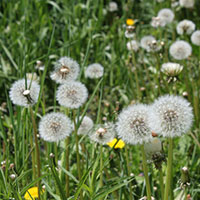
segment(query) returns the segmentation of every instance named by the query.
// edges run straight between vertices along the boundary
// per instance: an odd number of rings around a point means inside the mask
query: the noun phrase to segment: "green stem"
[[[66,149],[66,170],[69,171],[69,137],[67,137],[65,141]],[[68,198],[70,194],[69,191],[69,177],[66,173],[66,197]]]
[[[169,138],[168,141],[169,141],[168,156],[167,171],[166,184],[165,189],[164,200],[168,200],[170,188],[171,182],[172,165],[173,151],[173,142],[172,138]]]
[[[164,198],[164,190],[163,177],[162,166],[159,170],[159,178],[160,186],[161,196],[161,200],[165,199]]]
[[[143,168],[145,179],[146,185],[147,199],[147,200],[151,200],[151,191],[149,179],[148,174],[148,169],[147,165],[146,156],[144,149],[144,145],[141,145],[142,154],[143,162]]]
[[[103,147],[104,146],[100,145],[100,173],[101,171],[100,178],[100,188],[103,187]]]

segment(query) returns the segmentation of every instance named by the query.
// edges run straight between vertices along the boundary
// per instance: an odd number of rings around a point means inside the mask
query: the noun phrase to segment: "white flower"
[[[163,8],[165,9],[161,9],[158,13],[158,16],[162,22],[163,23],[168,24],[172,22],[174,18],[174,14],[172,10],[167,8]]]
[[[41,138],[43,138],[45,141],[54,142],[61,140],[65,138],[71,134],[72,130],[72,125],[70,119],[65,115],[61,113],[56,112],[52,112],[52,113],[47,114],[44,116],[42,118],[39,124],[39,131]]]
[[[161,47],[153,36],[149,35],[147,36],[145,36],[141,39],[140,44],[142,48],[144,48],[147,52],[154,51],[152,52],[157,51],[158,51],[162,48]]]
[[[180,96],[168,95],[166,95],[159,98],[155,101],[151,107],[151,112],[149,120],[149,123],[153,131],[165,137],[173,137],[180,136],[185,133],[191,128],[193,120],[193,116],[192,107],[191,107],[189,102],[182,97]]]
[[[191,45],[187,42],[182,40],[178,41],[177,41],[173,43],[170,47],[169,51],[172,57],[178,60],[182,60],[188,58],[192,53],[192,49]]]
[[[198,30],[194,32],[193,33],[191,37],[191,39],[192,43],[198,46],[200,46],[200,30]]]
[[[131,51],[131,50],[136,51],[138,51],[139,47],[139,45],[137,41],[136,40],[132,40],[128,42],[127,45],[127,49]]]
[[[57,96],[56,96],[59,103],[61,105],[68,108],[75,109],[73,108],[78,108],[84,104],[87,99],[88,95],[88,93],[87,89],[84,84],[75,81],[71,81],[64,84],[60,85],[57,91]]]
[[[182,71],[183,67],[183,66],[177,63],[173,63],[170,62],[162,64],[161,71],[168,76],[176,76]]]
[[[126,143],[131,144],[141,144],[147,142],[149,142],[152,138],[152,133],[150,128],[148,124],[149,111],[149,107],[145,105],[141,104],[135,104],[137,105],[132,105],[122,111],[118,117],[118,120],[116,124],[117,128],[116,128],[118,136]]]
[[[193,0],[179,0],[179,2],[182,7],[189,8],[193,8],[194,6],[195,1]]]
[[[88,77],[92,79],[101,78],[103,76],[104,70],[103,66],[97,63],[95,63],[90,65],[86,68],[85,73],[85,77]]]
[[[68,57],[63,57],[59,59],[55,65],[54,70],[51,74],[51,79],[56,81],[58,83],[65,83],[65,82],[77,79],[79,72],[79,64],[75,61],[72,59]]]
[[[92,134],[89,134],[91,140],[93,140],[93,141],[101,144],[105,144],[113,140],[115,136],[116,133],[115,128],[113,124],[114,123],[107,123],[105,124],[101,124],[97,125],[91,133]]]
[[[183,21],[179,22],[176,28],[177,32],[179,35],[183,35],[185,33],[189,35],[195,30],[195,25],[192,21],[188,20],[181,20]]]
[[[84,117],[79,127],[78,131],[78,135],[84,135],[88,134],[91,130],[94,124],[92,119],[90,117],[84,116]],[[80,116],[79,121],[81,118]]]
[[[26,86],[25,79],[21,79],[13,83],[12,87],[11,88],[9,93],[11,101],[15,104],[20,106],[24,106],[26,107],[34,105],[37,101],[39,96],[40,87],[36,81],[33,81],[27,80],[27,84]]]
[[[118,10],[118,6],[116,2],[112,1],[113,2],[109,2],[108,10],[111,12],[114,12]]]

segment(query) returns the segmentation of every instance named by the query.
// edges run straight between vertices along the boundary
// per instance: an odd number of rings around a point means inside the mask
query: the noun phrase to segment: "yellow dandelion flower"
[[[127,18],[126,23],[128,26],[133,26],[135,23],[136,22],[132,19],[128,19]]]
[[[38,198],[38,187],[33,187],[29,189],[28,189],[24,196],[25,200],[33,200],[34,199],[35,200],[35,198]],[[42,189],[42,194],[44,191],[44,189]]]
[[[113,148],[114,145],[116,146],[114,147],[115,149],[120,148],[120,149],[123,148],[125,146],[125,143],[123,142],[123,140],[120,139],[118,142],[117,142],[117,139],[115,138],[112,141],[106,144],[110,147]],[[117,145],[116,142],[117,142]],[[116,144],[116,145],[115,144]]]

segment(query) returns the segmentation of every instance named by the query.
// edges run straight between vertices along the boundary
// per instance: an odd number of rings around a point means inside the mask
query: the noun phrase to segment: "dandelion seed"
[[[141,104],[135,104],[137,105],[132,105],[125,109],[121,112],[118,118],[118,122],[116,124],[117,128],[116,128],[118,136],[126,143],[131,144],[141,144],[147,142],[149,142],[152,138],[152,133],[150,128],[148,124],[149,111],[149,107],[145,105]]]
[[[56,142],[65,138],[71,134],[72,130],[72,125],[70,119],[65,115],[61,113],[56,112],[52,112],[52,113],[47,114],[44,116],[42,118],[39,124],[39,133],[41,137],[42,138],[46,141],[52,142]]]
[[[78,130],[78,135],[85,135],[89,133],[93,127],[94,124],[92,119],[90,117],[86,116],[85,115],[82,121]]]
[[[194,6],[195,1],[193,0],[179,0],[180,7],[181,6],[187,8],[193,8]]]
[[[151,108],[149,124],[150,124],[152,130],[161,135],[165,137],[173,137],[180,136],[185,133],[191,128],[193,120],[193,116],[192,107],[191,107],[189,102],[182,97],[180,96],[166,95],[161,97],[157,100],[155,102],[152,106]]]
[[[54,70],[51,74],[51,79],[57,82],[58,83],[65,83],[65,82],[77,79],[79,72],[79,64],[75,61],[72,59],[68,57],[61,57],[57,62],[54,68]]]
[[[178,60],[182,60],[188,58],[192,53],[192,49],[191,45],[187,42],[182,40],[178,41],[177,41],[173,43],[170,47],[169,51],[171,56],[176,59]]]
[[[172,10],[167,8],[163,8],[165,9],[161,9],[158,13],[158,16],[162,22],[163,23],[168,24],[172,22],[174,18],[174,14]]]
[[[91,137],[89,138],[95,142],[102,144],[105,144],[113,140],[116,133],[115,128],[113,124],[114,123],[108,123],[104,124],[100,124],[96,126],[89,136]]]
[[[194,32],[193,33],[191,37],[191,40],[194,45],[200,46],[200,30],[198,30]]]
[[[109,2],[108,9],[110,12],[114,12],[118,10],[118,6],[116,2],[112,1],[113,2]]]
[[[26,107],[34,105],[37,101],[39,96],[40,87],[36,81],[33,81],[27,80],[27,87],[26,89],[25,79],[21,79],[13,83],[12,87],[11,88],[9,93],[11,101],[15,104],[20,106],[24,106]]]
[[[161,71],[168,76],[169,76],[173,77],[178,75],[183,70],[183,66],[177,63],[173,63],[170,62],[162,64]]]
[[[149,35],[150,36],[145,36],[141,39],[140,44],[142,48],[143,48],[148,52],[155,51],[159,51],[161,48],[160,44],[159,46],[156,40],[153,36]]]
[[[67,83],[66,83],[60,86],[59,87],[57,91],[57,95],[56,95],[58,103],[61,105],[68,108],[75,109],[73,108],[78,108],[83,105],[86,101],[88,96],[88,92],[87,89],[84,84],[81,83],[76,81],[72,81]]]
[[[85,73],[85,77],[91,78],[92,79],[101,78],[103,76],[104,70],[103,66],[97,63],[95,63],[90,65],[86,68]]]
[[[179,35],[183,35],[185,32],[188,36],[189,35],[195,30],[195,25],[192,21],[188,20],[184,20],[180,22],[179,22],[176,28],[177,32]]]
[[[139,46],[139,45],[137,41],[136,40],[132,40],[127,43],[127,48],[130,52],[132,50],[136,52],[137,50],[138,52]]]

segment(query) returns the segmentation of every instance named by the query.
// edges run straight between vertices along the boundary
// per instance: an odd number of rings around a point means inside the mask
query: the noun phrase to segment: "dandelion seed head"
[[[42,118],[39,124],[39,133],[41,137],[42,138],[46,141],[52,142],[56,142],[65,138],[71,134],[72,130],[72,125],[70,120],[67,116],[62,113],[54,112],[47,114],[44,116]]]
[[[193,33],[191,37],[191,40],[194,45],[200,46],[200,30],[198,30],[194,32]]]
[[[161,152],[162,150],[162,143],[160,139],[158,138],[153,138],[150,142],[145,144],[144,147],[144,149],[147,155],[151,155],[157,153],[157,152]]]
[[[101,64],[95,63],[90,65],[86,68],[85,73],[85,77],[91,78],[92,79],[101,78],[103,76],[104,70],[103,66]]]
[[[27,106],[32,106],[37,102],[39,95],[40,87],[36,81],[33,81],[27,80],[27,89],[25,83],[25,79],[21,79],[13,83],[13,85],[12,85],[9,93],[11,101],[15,104],[20,106],[29,107]]]
[[[120,137],[125,143],[132,144],[141,144],[149,141],[152,139],[152,135],[151,130],[148,124],[149,111],[149,107],[145,105],[141,104],[135,104],[137,105],[132,105],[122,111],[118,117],[118,120],[116,124],[116,128],[119,139]]]
[[[116,133],[115,128],[113,123],[105,123],[107,124],[102,124],[96,125],[94,129],[89,135],[90,139],[95,142],[102,144],[105,144],[113,140],[115,136]]]
[[[158,17],[161,19],[162,23],[168,24],[172,22],[174,18],[174,14],[172,10],[167,8],[163,8],[165,9],[161,9],[158,13]]]
[[[165,137],[173,137],[180,136],[185,133],[191,128],[193,120],[193,116],[192,107],[191,107],[189,102],[182,97],[180,96],[166,95],[159,98],[155,101],[151,107],[150,118],[149,123],[153,131]]]
[[[161,19],[161,18],[157,16],[158,17],[152,17],[151,26],[154,27],[160,27],[158,26],[163,27],[167,24]]]
[[[179,3],[181,7],[189,8],[193,8],[194,6],[195,1],[193,0],[179,0]]]
[[[57,61],[55,65],[54,70],[51,74],[50,76],[52,80],[56,81],[58,83],[65,83],[65,82],[77,79],[79,72],[80,68],[78,63],[72,59],[68,57],[62,57]]]
[[[153,36],[149,35],[148,36],[144,36],[141,40],[140,43],[141,47],[145,49],[147,52],[151,52],[151,51],[153,52],[158,51],[162,48],[161,47]]]
[[[178,60],[182,60],[188,58],[192,53],[192,49],[191,45],[187,42],[182,40],[178,41],[177,41],[173,43],[170,47],[169,51],[171,56],[176,59]]]
[[[112,1],[110,3],[109,1],[108,9],[110,12],[114,12],[118,10],[118,6],[116,2]]]
[[[188,20],[183,20],[179,22],[176,28],[177,32],[179,35],[183,35],[185,32],[188,36],[189,35],[195,30],[195,25],[192,21]]]
[[[132,50],[136,52],[137,50],[138,52],[139,46],[139,45],[137,41],[136,40],[132,40],[127,43],[127,48],[129,51],[133,51]]]
[[[88,96],[88,92],[87,89],[84,84],[81,83],[76,81],[71,81],[64,84],[60,85],[57,91],[57,95],[56,95],[58,103],[61,105],[68,108],[75,109],[73,108],[78,108],[83,105],[86,101]]]
[[[78,135],[85,135],[89,133],[93,127],[94,125],[93,121],[90,117],[86,116],[85,115],[82,121],[78,130]]]
[[[168,76],[176,76],[183,70],[183,66],[177,63],[167,62],[169,63],[166,63],[162,64],[161,71]]]

